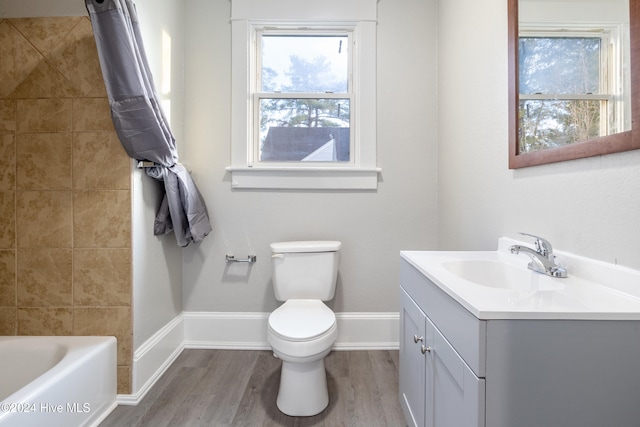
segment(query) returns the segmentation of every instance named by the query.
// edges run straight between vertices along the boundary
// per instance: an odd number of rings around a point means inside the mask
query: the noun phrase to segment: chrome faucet
[[[567,277],[567,270],[555,264],[555,256],[553,253],[553,249],[549,241],[540,237],[531,234],[519,232],[521,235],[528,236],[535,239],[535,250],[525,246],[515,245],[511,246],[509,249],[511,253],[516,254],[522,253],[530,257],[532,261],[528,264],[528,268],[534,271],[545,274],[552,277],[561,278]]]

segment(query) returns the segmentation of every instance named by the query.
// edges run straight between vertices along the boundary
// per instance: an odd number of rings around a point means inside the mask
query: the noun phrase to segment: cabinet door
[[[431,396],[432,401],[427,403],[426,426],[431,427],[485,427],[485,380],[478,378],[434,325],[426,318],[426,340],[428,344],[426,376],[431,383],[427,385],[427,396]]]
[[[425,344],[425,336],[426,316],[409,296],[401,288],[400,339],[400,352],[399,357],[400,369],[399,383],[400,399],[407,423],[411,427],[425,427],[425,405],[426,401],[425,390],[426,379],[425,372],[425,357],[421,350],[421,346]]]

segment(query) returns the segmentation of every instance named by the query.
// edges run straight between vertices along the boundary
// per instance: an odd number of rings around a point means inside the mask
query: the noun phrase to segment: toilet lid
[[[324,334],[335,324],[335,313],[319,300],[298,299],[300,300],[289,300],[270,314],[268,322],[271,331],[283,339],[291,341],[298,341],[309,340]]]
[[[337,252],[341,247],[341,241],[292,241],[290,242],[282,242],[272,243],[270,246],[273,253],[306,253],[329,252]]]

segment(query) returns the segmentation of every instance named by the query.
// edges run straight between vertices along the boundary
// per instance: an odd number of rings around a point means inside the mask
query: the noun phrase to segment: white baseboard
[[[185,348],[213,349],[264,350],[270,349],[266,336],[268,317],[270,313],[236,312],[184,312],[167,324],[138,348],[134,352],[132,368],[132,394],[118,394],[116,400],[119,405],[137,405],[160,377]],[[338,337],[333,350],[377,350],[388,349],[395,350],[399,348],[399,313],[336,313]]]
[[[267,321],[270,313],[253,312],[183,312],[185,327],[185,348],[243,349],[258,350],[271,348],[266,340]]]
[[[340,350],[395,350],[399,349],[399,313],[336,313],[336,317],[338,330],[338,337],[333,349]]]
[[[185,327],[185,348],[270,349],[266,335],[268,317],[270,313],[204,312],[183,312]],[[333,349],[340,350],[354,350],[399,349],[399,313],[336,313],[338,337]]]
[[[132,364],[132,395],[118,394],[116,400],[119,405],[137,405],[160,377],[180,354],[184,348],[184,316],[180,314],[164,326],[138,348],[134,352]]]

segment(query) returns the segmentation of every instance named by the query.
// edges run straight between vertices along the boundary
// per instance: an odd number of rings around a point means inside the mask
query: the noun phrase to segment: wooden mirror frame
[[[629,0],[630,8],[630,59],[631,107],[632,121],[631,130],[586,141],[560,147],[525,153],[518,153],[518,130],[519,126],[518,119],[519,92],[518,71],[518,0],[508,0],[508,81],[509,103],[509,168],[514,169],[538,165],[640,149],[640,1],[634,0]]]

